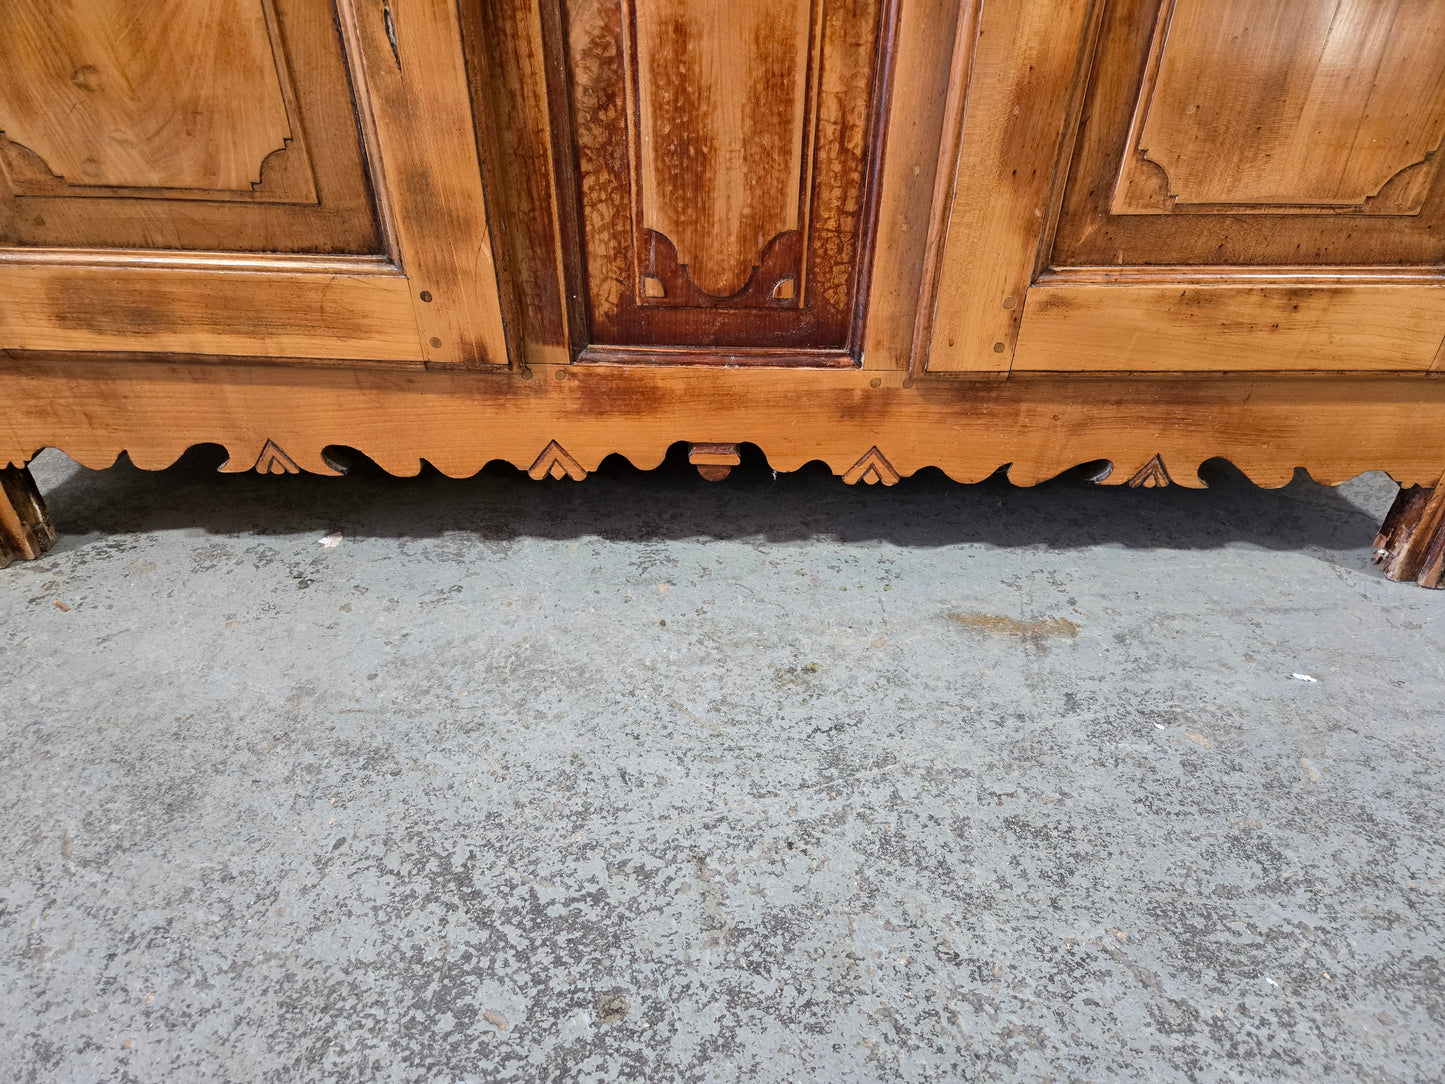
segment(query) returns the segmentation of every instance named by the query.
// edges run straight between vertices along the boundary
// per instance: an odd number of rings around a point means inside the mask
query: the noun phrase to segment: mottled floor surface
[[[585,483],[535,483],[507,469],[466,480],[389,478],[364,465],[347,478],[221,476],[204,448],[167,472],[82,471],[54,452],[35,464],[63,537],[50,556],[0,573],[0,1072],[3,1081],[1134,1081],[1437,1081],[1445,1072],[1445,594],[1385,582],[1367,550],[1393,488],[1378,475],[1329,491],[1306,480],[1265,493],[1221,465],[1208,492],[1096,489],[1075,476],[1030,490],[955,486],[931,471],[888,490],[844,487],[819,467],[775,479],[757,464],[714,486],[674,464],[647,475],[618,462]]]

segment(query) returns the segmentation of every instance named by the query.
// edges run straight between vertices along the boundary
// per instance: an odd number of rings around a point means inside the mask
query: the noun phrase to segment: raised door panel
[[[1445,0],[1111,0],[1102,9],[1101,28],[1049,263],[1056,267],[1206,265],[1386,267],[1445,264],[1445,177],[1439,165],[1445,144]]]
[[[483,172],[496,155],[487,110],[474,110],[467,45],[484,34],[479,13],[435,0],[14,0],[0,25],[0,354],[176,355],[252,360],[372,362],[431,368],[499,368],[514,357],[505,283],[494,255]]]
[[[57,4],[46,0],[13,0],[0,29],[0,244],[367,254],[383,251],[357,127],[336,13],[331,5],[310,0],[89,0]]]
[[[1161,7],[1111,207],[1113,214],[1231,211],[1261,213],[1329,209],[1368,214],[1419,214],[1436,174],[1445,133],[1445,6],[1406,0],[1288,3],[1259,0],[1172,0]]]
[[[247,0],[211,0],[204,18],[188,19],[177,0],[95,0],[82,12],[32,0],[15,0],[9,11],[11,47],[0,73],[0,150],[13,191],[27,195],[107,195],[158,190],[175,197],[315,200],[308,169],[297,170],[290,186],[265,185],[262,175],[272,154],[305,151],[298,140],[288,70],[276,55],[267,18],[269,5]],[[135,28],[156,17],[171,28],[162,50],[154,37],[135,33]]]
[[[812,161],[810,104],[816,102],[819,65],[810,65],[822,10],[805,0],[740,0],[718,12],[691,5],[632,0],[637,49],[629,81],[636,89],[635,130],[632,135],[645,294],[655,304],[708,304],[730,299],[739,306],[760,307],[773,300],[796,303],[803,266],[801,240]]]
[[[1000,77],[987,69],[990,5],[982,5],[952,186],[942,188],[936,293],[923,370],[989,373],[987,342],[998,356],[995,374],[1032,372],[1427,371],[1445,359],[1445,183],[1437,163],[1445,136],[1445,0],[1104,0],[1067,25],[1049,0],[1012,0],[1020,28],[1056,17],[1060,34],[1037,36],[1023,75]],[[986,154],[969,153],[970,131],[983,134]],[[1020,142],[1018,134],[1031,114],[1036,138]]]
[[[884,0],[741,0],[722,6],[695,0],[567,0],[563,7],[581,212],[591,342],[598,345],[762,351],[758,359],[776,363],[780,350],[812,363],[853,362],[871,244],[874,175],[881,164],[881,105],[895,5]]]

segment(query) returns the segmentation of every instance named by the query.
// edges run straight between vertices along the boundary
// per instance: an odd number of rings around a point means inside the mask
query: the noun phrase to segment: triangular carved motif
[[[1139,488],[1155,488],[1164,487],[1172,484],[1172,480],[1164,464],[1160,455],[1156,454],[1127,483],[1130,487]]]
[[[842,476],[844,482],[851,485],[861,482],[869,485],[880,484],[891,487],[900,480],[900,476],[875,445]]]
[[[565,478],[581,481],[586,478],[588,472],[554,440],[546,446],[528,471],[529,476],[537,480],[549,477],[559,480]]]
[[[268,438],[253,469],[258,473],[265,474],[295,474],[300,473],[300,468],[281,448]]]

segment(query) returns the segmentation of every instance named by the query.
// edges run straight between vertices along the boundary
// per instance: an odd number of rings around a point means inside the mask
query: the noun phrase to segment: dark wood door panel
[[[874,176],[881,163],[880,106],[896,4],[890,0],[737,0],[724,6],[687,0],[567,0],[562,6],[571,94],[571,118],[581,196],[581,229],[592,342],[602,345],[844,351],[854,349],[870,251]]]
[[[0,244],[47,247],[130,248],[371,254],[383,251],[362,154],[336,11],[326,0],[87,0],[83,3],[10,0],[0,31]]]

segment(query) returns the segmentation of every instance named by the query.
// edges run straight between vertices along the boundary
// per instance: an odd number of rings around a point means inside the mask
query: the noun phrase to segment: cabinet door
[[[1426,370],[1442,364],[1445,306],[1445,0],[1108,0],[1092,10],[1073,2],[1067,49],[1040,36],[1030,47],[1053,52],[1023,101],[1040,112],[1031,176],[1053,179],[989,195],[1020,239],[1009,269],[982,269],[970,248],[981,234],[957,200],[940,217],[940,262],[927,368],[932,371]],[[1003,84],[981,80],[975,63],[962,140],[980,136],[975,101],[986,115],[1006,109]],[[1015,5],[1021,27],[1056,5],[1030,0]],[[1008,121],[992,144],[1004,158],[1025,156],[1007,139]],[[959,162],[954,195],[970,183],[974,164],[965,156]],[[1023,224],[1031,217],[1040,243],[1029,249]],[[955,305],[954,297],[982,283],[985,292]],[[1040,171],[1042,152],[1059,164]]]
[[[9,352],[164,353],[252,358],[358,360],[461,366],[505,364],[507,355],[459,22],[453,5],[427,0],[9,0],[0,28],[0,345]]]
[[[630,360],[707,360],[854,364],[872,243],[875,176],[882,163],[881,121],[895,3],[879,0],[564,0],[562,11],[581,212],[585,284],[589,305],[591,357]]]

